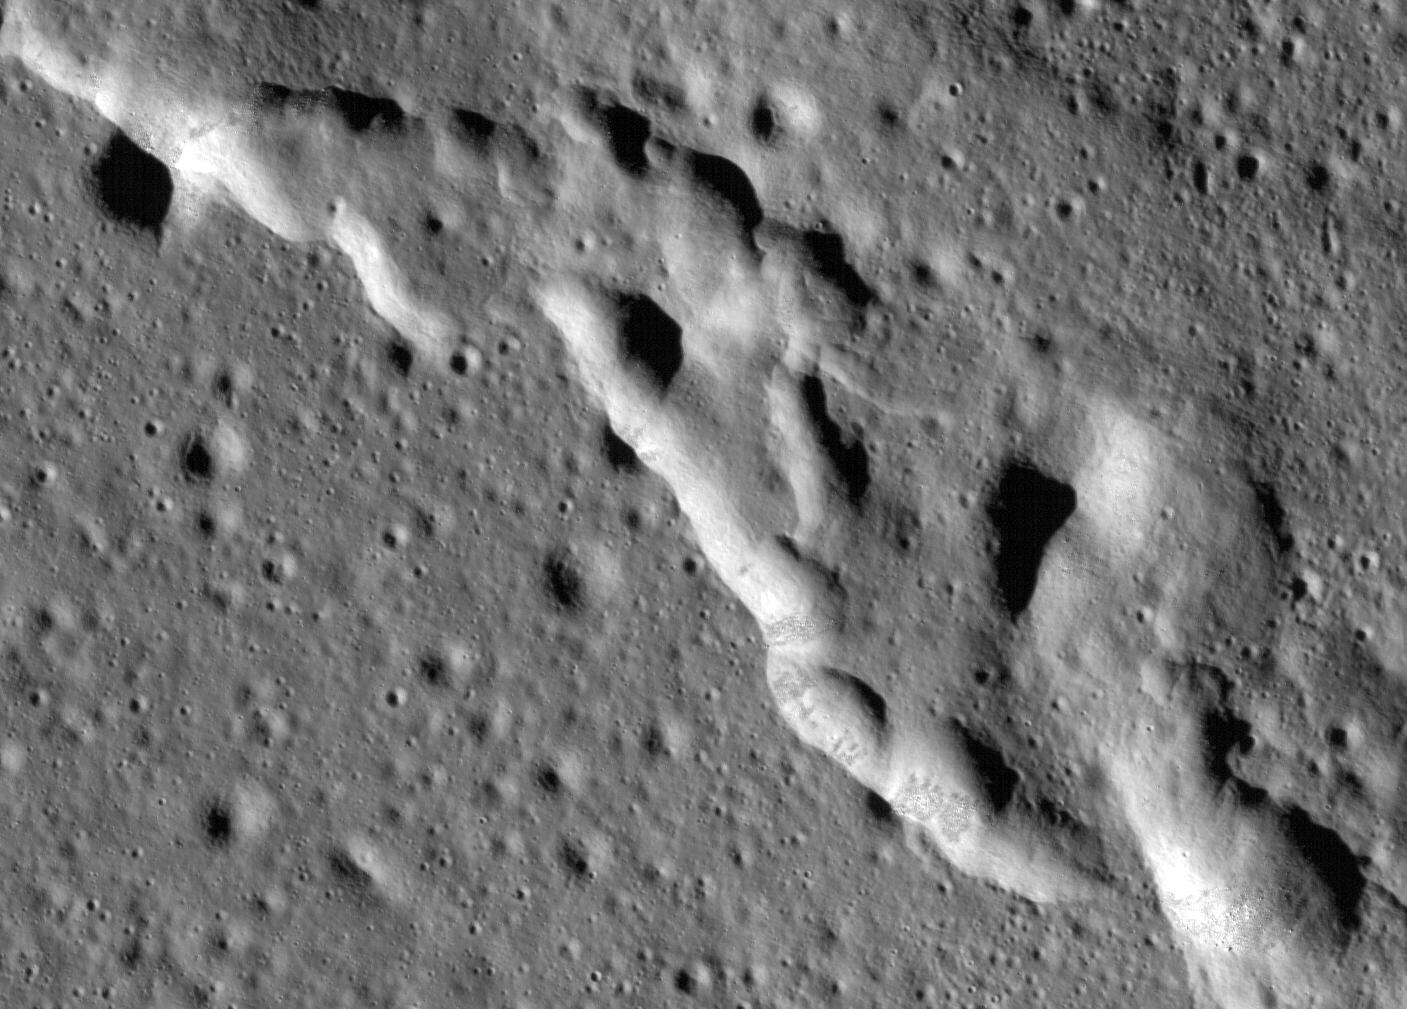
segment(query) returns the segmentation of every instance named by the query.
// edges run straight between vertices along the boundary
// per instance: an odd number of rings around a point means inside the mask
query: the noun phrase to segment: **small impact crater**
[[[210,427],[197,429],[188,433],[182,441],[178,450],[177,459],[182,476],[188,481],[198,483],[209,483],[220,478],[239,475],[247,469],[250,451],[248,442],[242,433],[229,423],[220,422]]]
[[[202,831],[207,844],[215,848],[224,848],[230,845],[234,837],[234,813],[228,804],[221,800],[216,799],[206,803],[201,811],[200,820]]]
[[[200,482],[208,482],[216,476],[216,462],[208,442],[204,435],[197,432],[188,436],[182,448],[180,462],[182,473],[189,480]]]
[[[421,650],[416,661],[416,667],[420,680],[433,689],[448,689],[461,687],[471,670],[471,657],[463,646],[451,643],[437,643]]]
[[[550,795],[556,795],[564,791],[564,784],[561,776],[555,767],[549,764],[542,764],[534,772],[534,782],[542,793]]]
[[[257,786],[251,787],[246,784],[238,784],[207,795],[197,802],[193,811],[199,835],[210,849],[222,850],[245,846],[256,840],[268,830],[275,808],[271,797]]]
[[[683,364],[682,327],[649,297],[638,294],[625,294],[617,297],[619,339],[623,355],[645,373],[660,394],[665,393]]]
[[[1322,192],[1329,188],[1333,178],[1333,174],[1329,166],[1322,162],[1313,162],[1305,169],[1305,183],[1313,192]]]
[[[586,606],[586,582],[585,575],[577,559],[567,550],[557,550],[548,555],[544,562],[542,571],[544,586],[550,599],[558,606],[568,611],[579,611]]]
[[[988,513],[997,537],[995,564],[997,589],[1010,617],[1014,620],[1025,611],[1035,593],[1040,568],[1048,542],[1073,514],[1076,508],[1076,493],[1073,487],[1041,472],[1029,463],[1019,461],[1008,464],[988,505]]]
[[[558,863],[569,877],[583,879],[587,878],[592,872],[590,853],[586,846],[577,839],[569,837],[561,840],[557,852]]]
[[[750,118],[750,125],[751,131],[756,140],[763,144],[771,144],[777,139],[780,132],[780,126],[778,117],[771,104],[765,100],[759,100],[753,109]]]
[[[96,195],[101,206],[109,216],[122,225],[142,230],[159,231],[169,211],[174,191],[171,173],[161,161],[140,147],[119,129],[112,135],[94,167],[93,172]]]

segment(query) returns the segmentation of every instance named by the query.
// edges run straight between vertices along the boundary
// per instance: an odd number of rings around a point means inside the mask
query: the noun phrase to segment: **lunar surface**
[[[1407,15],[1394,4],[1151,4],[1147,0],[477,5],[439,0],[146,0],[142,4],[5,0],[0,35],[0,384],[0,853],[0,1005],[7,1007],[731,1007],[1398,1009],[1407,1004],[1407,653],[1403,293]]]

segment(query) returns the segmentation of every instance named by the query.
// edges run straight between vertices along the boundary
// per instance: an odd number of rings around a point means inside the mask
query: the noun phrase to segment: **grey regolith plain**
[[[1402,800],[1407,724],[1403,276],[1407,17],[1395,2],[1156,4],[1148,0],[875,0],[865,3],[473,3],[444,0],[7,0],[0,36],[0,862],[0,1007],[387,1009],[950,1007],[954,1009],[1398,1009],[1407,1004],[1407,811]]]

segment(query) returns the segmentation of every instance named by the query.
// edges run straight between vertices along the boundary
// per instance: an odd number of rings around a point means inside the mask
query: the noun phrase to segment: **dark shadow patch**
[[[1256,481],[1251,484],[1259,512],[1266,527],[1270,532],[1279,551],[1284,552],[1288,551],[1294,546],[1295,540],[1289,528],[1288,517],[1278,493],[1274,486],[1268,483]]]
[[[608,422],[602,429],[601,443],[603,454],[614,471],[633,474],[640,471],[640,462],[637,454],[633,448],[615,432]]]
[[[216,516],[209,511],[201,510],[196,517],[196,527],[201,536],[207,539],[213,539],[219,531],[219,525]]]
[[[442,650],[436,648],[432,648],[421,653],[417,662],[417,667],[420,678],[429,685],[436,688],[442,688],[450,685],[453,677],[452,663]]]
[[[209,445],[203,435],[197,432],[188,436],[182,446],[180,460],[182,474],[189,480],[199,482],[209,482],[214,478],[216,466],[214,457]]]
[[[1034,594],[1045,550],[1050,540],[1076,510],[1076,493],[1071,486],[1044,474],[1028,463],[1014,462],[1006,466],[987,511],[997,534],[996,567],[997,590],[1013,621],[1025,611]]]
[[[726,158],[716,155],[694,152],[690,159],[690,168],[695,181],[703,188],[715,194],[737,213],[744,231],[750,235],[763,219],[763,212],[755,188],[750,179],[740,166]]]
[[[844,436],[838,424],[828,415],[824,386],[820,378],[813,373],[803,377],[799,385],[808,421],[814,432],[817,440],[848,500],[853,505],[859,505],[870,487],[870,471],[868,454],[860,438]]]
[[[112,219],[122,225],[142,230],[159,231],[169,211],[174,190],[171,173],[161,161],[141,148],[119,129],[112,135],[93,168],[93,182],[99,204]]]
[[[228,369],[222,369],[214,378],[212,385],[212,390],[216,398],[228,408],[234,408],[238,400],[238,393],[234,374]]]
[[[490,140],[498,128],[497,122],[489,117],[479,112],[464,108],[454,108],[452,112],[453,119],[466,136],[483,141]]]
[[[567,874],[573,878],[584,879],[590,875],[591,871],[590,859],[586,847],[572,838],[562,840],[558,848],[558,862]]]
[[[754,107],[750,116],[750,125],[753,135],[757,141],[763,144],[771,144],[778,138],[780,127],[776,113],[767,101],[759,101]]]
[[[260,82],[255,86],[254,99],[255,106],[299,113],[308,113],[323,109],[330,109],[351,132],[360,133],[375,130],[397,133],[404,131],[408,119],[401,106],[394,100],[386,97],[369,95],[343,88],[333,87],[322,89],[297,89],[271,82]]]
[[[331,104],[348,128],[354,132],[364,132],[374,128],[394,132],[403,131],[407,117],[400,105],[392,99],[380,96],[374,96],[331,86],[326,92]]]
[[[1202,733],[1205,746],[1205,756],[1208,772],[1219,787],[1233,781],[1234,773],[1230,765],[1231,756],[1250,753],[1254,746],[1254,738],[1251,733],[1251,723],[1224,709],[1215,709],[1204,714],[1202,724]]]
[[[585,599],[585,588],[584,579],[573,559],[568,553],[559,551],[550,555],[545,562],[543,568],[543,576],[546,590],[552,601],[562,608],[571,611],[577,611],[584,607]]]
[[[876,823],[883,826],[891,826],[898,822],[897,816],[891,804],[875,791],[866,790],[865,797],[865,807],[867,812]]]
[[[215,848],[224,848],[229,846],[234,838],[234,823],[232,810],[223,801],[215,800],[205,804],[200,813],[201,829],[207,844]]]
[[[1235,162],[1235,171],[1238,178],[1245,182],[1252,182],[1259,176],[1262,165],[1262,159],[1254,153],[1246,153],[1239,156]]]
[[[308,92],[296,92],[292,88],[271,82],[258,82],[254,88],[254,105],[259,108],[279,108],[296,107],[300,105],[306,106],[311,104]]]
[[[1229,702],[1237,684],[1222,668],[1205,663],[1193,661],[1182,665],[1179,677],[1186,677],[1186,683],[1201,705],[1195,714],[1202,741],[1202,760],[1205,771],[1217,787],[1228,790],[1242,806],[1249,808],[1263,807],[1271,802],[1268,791],[1238,776],[1231,765],[1232,757],[1251,753],[1256,745],[1251,723],[1236,715]]]
[[[668,740],[664,728],[657,723],[652,722],[644,728],[641,737],[641,745],[646,754],[652,757],[666,757],[671,755]]]
[[[550,765],[541,765],[534,771],[534,781],[537,787],[543,792],[550,795],[555,795],[561,793],[564,787],[562,780],[557,770]]]
[[[639,294],[626,294],[617,297],[620,342],[623,355],[645,372],[661,394],[665,393],[683,364],[682,327],[650,298]]]
[[[1193,179],[1194,187],[1201,195],[1207,195],[1211,192],[1212,182],[1211,169],[1205,161],[1199,159],[1193,165]]]
[[[521,127],[501,122],[475,110],[464,108],[453,108],[450,115],[451,134],[478,158],[486,158],[496,154],[518,163],[539,161],[543,155],[540,145]]]
[[[386,350],[387,360],[398,375],[405,377],[409,375],[414,363],[414,350],[408,343],[402,340],[393,340],[388,343]]]
[[[835,670],[828,670],[829,674],[854,696],[866,718],[870,720],[876,729],[881,731],[888,727],[887,712],[887,703],[879,693],[858,677]]]
[[[462,140],[480,155],[487,154],[490,145],[500,128],[496,121],[476,111],[463,108],[454,108],[451,114],[452,121]]]
[[[1300,807],[1292,807],[1286,817],[1286,824],[1291,842],[1331,893],[1339,925],[1349,931],[1361,925],[1360,903],[1367,883],[1361,862],[1337,832],[1316,822]]]
[[[1020,779],[1019,773],[1008,764],[1000,750],[984,741],[965,726],[955,725],[965,751],[971,761],[980,784],[994,812],[1001,813],[1011,802]]]
[[[815,271],[821,278],[838,289],[855,308],[864,308],[878,299],[876,293],[860,276],[846,259],[844,242],[840,235],[828,230],[813,229],[802,233],[801,241]]]
[[[640,113],[620,105],[611,105],[601,111],[600,118],[612,156],[622,170],[632,176],[643,176],[648,168],[645,145],[651,134],[651,127],[648,119]]]

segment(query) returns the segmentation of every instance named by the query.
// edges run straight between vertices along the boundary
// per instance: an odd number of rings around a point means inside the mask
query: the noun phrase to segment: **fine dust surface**
[[[9,868],[0,903],[0,1004],[7,1006],[864,1006],[1389,1009],[1407,1004],[1407,808],[1400,799],[1407,710],[1402,431],[1403,17],[1395,7],[1165,5],[1101,0],[935,5],[474,5],[306,0],[109,5],[9,0],[0,29],[0,116],[4,131],[0,329],[0,835]]]

